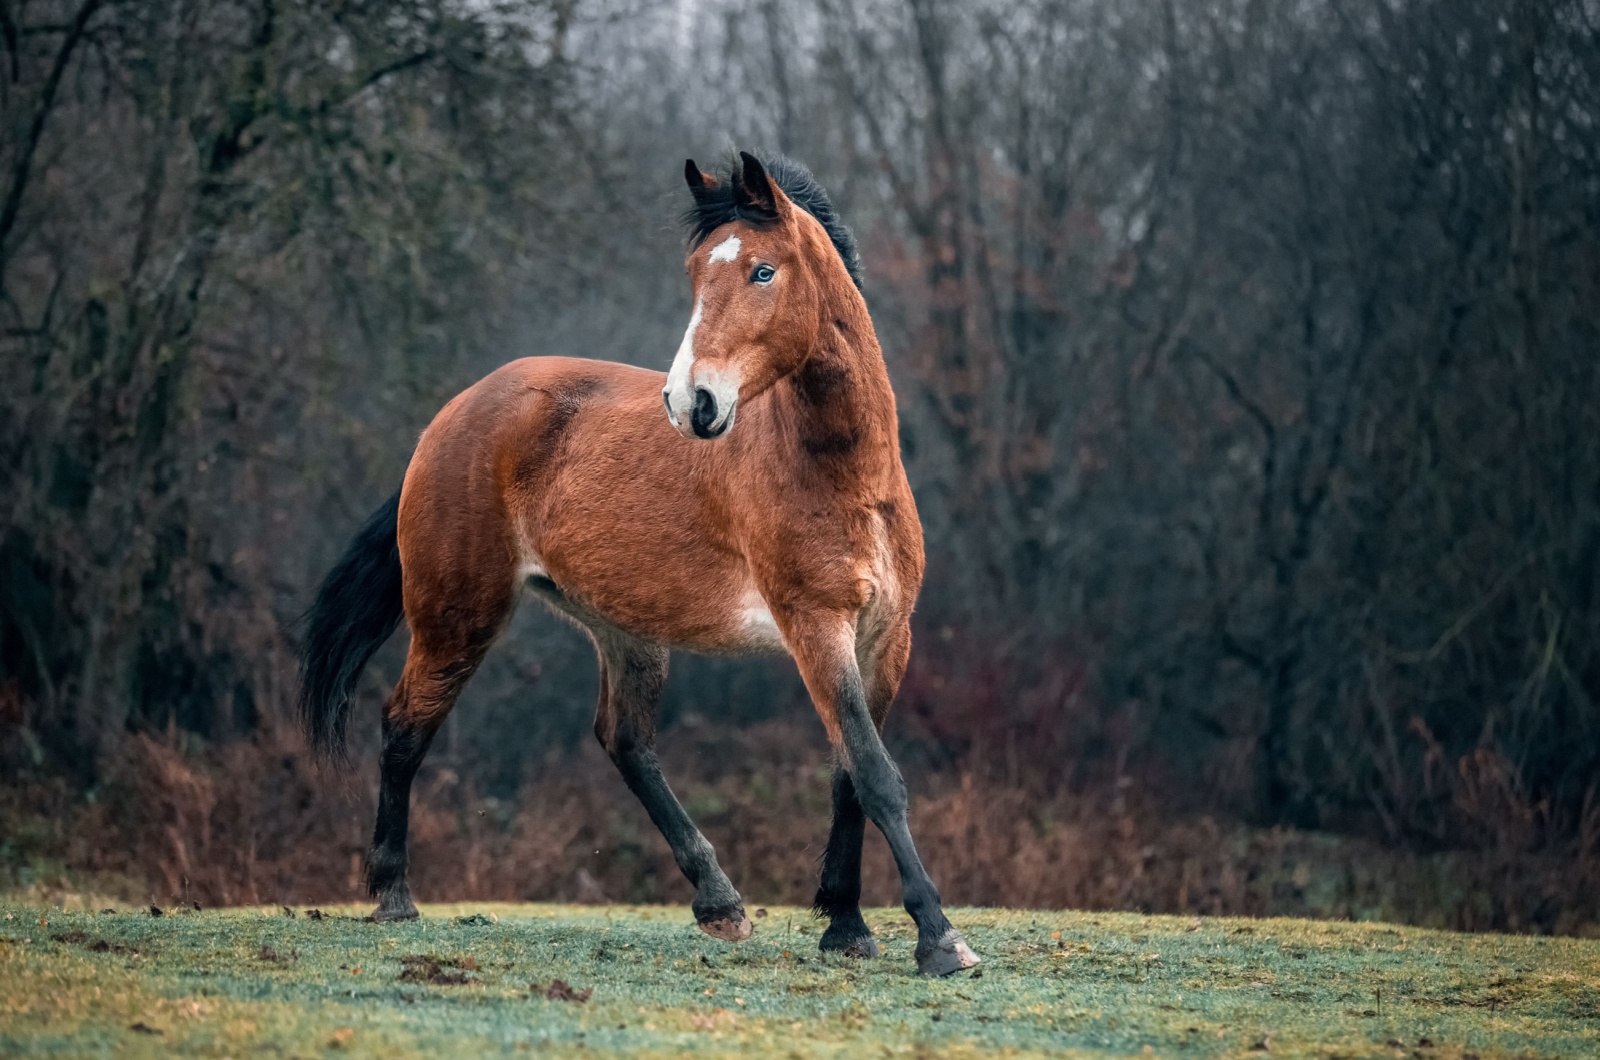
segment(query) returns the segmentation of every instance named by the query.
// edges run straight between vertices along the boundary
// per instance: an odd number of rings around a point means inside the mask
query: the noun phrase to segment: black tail
[[[349,699],[366,663],[397,627],[403,615],[401,565],[397,545],[397,521],[400,495],[398,491],[371,515],[323,581],[305,619],[305,636],[300,649],[299,717],[316,754],[339,762],[345,758]]]

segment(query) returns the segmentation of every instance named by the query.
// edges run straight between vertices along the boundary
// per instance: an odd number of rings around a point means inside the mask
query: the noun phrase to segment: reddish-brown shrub
[[[1130,777],[1075,793],[1028,779],[911,770],[914,832],[943,894],[952,905],[1139,910],[1178,913],[1381,918],[1462,929],[1594,933],[1599,929],[1600,813],[1589,813],[1580,843],[1569,848],[1521,842],[1434,854],[1407,853],[1364,840],[1281,830],[1251,830],[1199,814],[1174,814],[1160,792]],[[375,770],[365,763],[346,777],[320,774],[294,738],[268,732],[252,741],[202,748],[175,734],[131,739],[93,801],[74,795],[62,781],[0,786],[0,814],[12,839],[8,870],[12,885],[121,891],[129,899],[217,904],[364,901],[362,867],[375,797]],[[484,796],[448,760],[425,768],[417,784],[412,822],[412,886],[422,900],[687,901],[691,895],[664,844],[600,751],[586,745],[533,769],[515,804]],[[689,719],[670,732],[662,752],[669,776],[750,902],[809,904],[827,831],[830,766],[824,748],[811,730],[774,724],[734,731]],[[880,838],[870,831],[864,868],[864,900],[881,906],[899,902],[895,869]],[[1510,821],[1487,799],[1510,783],[1478,761],[1461,765],[1462,796],[1489,821]]]

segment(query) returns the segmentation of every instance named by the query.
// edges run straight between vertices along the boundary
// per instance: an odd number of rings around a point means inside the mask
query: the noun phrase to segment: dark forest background
[[[889,731],[911,778],[933,873],[953,901],[1393,917],[1461,926],[1590,932],[1600,921],[1600,8],[1591,0],[851,0],[0,0],[0,828],[0,860],[10,884],[253,902],[356,898],[374,771],[342,779],[312,770],[289,720],[297,616],[350,533],[397,486],[416,435],[447,398],[509,358],[570,353],[666,368],[688,314],[679,229],[682,158],[711,161],[734,146],[782,150],[813,167],[862,241],[867,293],[900,401],[903,450],[929,543],[913,664]],[[587,736],[596,684],[591,648],[569,628],[528,606],[463,699],[419,782],[417,888],[422,897],[686,898],[666,851]],[[664,707],[668,769],[747,895],[805,902],[825,833],[826,749],[791,665],[677,658]],[[369,759],[402,636],[366,679],[356,726]],[[895,900],[883,851],[873,848],[868,897]]]

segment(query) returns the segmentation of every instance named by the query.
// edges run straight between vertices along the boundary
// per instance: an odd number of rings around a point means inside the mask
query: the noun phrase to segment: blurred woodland
[[[343,780],[314,772],[289,721],[297,618],[347,537],[398,484],[417,433],[449,397],[507,359],[559,352],[666,368],[689,313],[679,230],[682,161],[749,146],[785,152],[812,166],[861,241],[867,293],[899,398],[904,453],[930,553],[911,670],[888,730],[914,789],[929,864],[951,901],[1386,916],[1474,928],[1600,931],[1600,6],[1592,0],[702,0],[0,0],[0,869],[14,886],[93,877],[143,896],[194,892],[213,902],[355,898],[376,778],[368,765]],[[687,898],[666,851],[588,736],[597,678],[588,642],[529,605],[469,689],[421,775],[414,859],[419,897]],[[668,770],[747,896],[807,901],[826,830],[825,745],[791,664],[678,657],[663,706]],[[370,759],[400,636],[368,674],[355,728]],[[867,897],[895,900],[884,852],[874,847]]]

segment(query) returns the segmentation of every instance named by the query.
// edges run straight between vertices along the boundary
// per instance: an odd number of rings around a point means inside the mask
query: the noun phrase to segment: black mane
[[[769,178],[794,204],[807,212],[821,224],[841,258],[853,282],[861,290],[859,254],[854,236],[837,215],[827,192],[818,182],[806,166],[782,155],[756,153]],[[735,220],[760,225],[764,219],[747,215],[740,210],[735,200],[734,184],[740,165],[738,155],[734,155],[713,174],[717,183],[708,185],[693,205],[683,214],[682,221],[687,230],[690,248],[698,247],[716,228]]]

